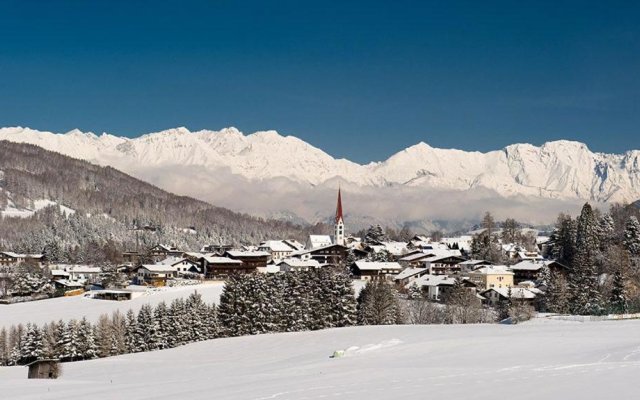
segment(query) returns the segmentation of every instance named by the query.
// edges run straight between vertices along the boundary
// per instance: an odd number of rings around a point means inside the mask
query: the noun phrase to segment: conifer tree
[[[149,304],[145,304],[140,309],[137,316],[137,320],[135,336],[135,342],[136,348],[141,349],[138,351],[147,351],[156,349],[156,345],[153,341],[154,333],[156,327],[151,307]]]
[[[387,325],[397,323],[399,314],[399,306],[394,289],[389,285],[381,281],[369,281],[361,291],[358,298],[358,320],[361,325]]]
[[[169,348],[169,332],[171,328],[169,313],[169,309],[164,301],[159,303],[154,310],[154,317],[155,327],[154,327],[152,340],[155,345],[156,349],[164,349]]]
[[[130,309],[127,313],[126,317],[125,326],[125,347],[127,353],[132,353],[144,351],[138,347],[139,340],[138,339],[138,332],[137,319],[135,313]]]
[[[570,295],[567,281],[563,275],[557,272],[551,272],[549,275],[549,280],[547,286],[547,290],[545,294],[545,302],[547,310],[554,313],[567,314],[570,312]]]
[[[587,202],[583,207],[580,215],[577,221],[576,242],[576,253],[573,262],[569,282],[571,293],[571,306],[572,312],[582,315],[599,314],[602,312],[602,303],[599,288],[598,278],[595,267],[595,256],[599,248],[598,237],[598,227],[593,210]]]
[[[18,360],[18,364],[25,365],[39,359],[42,359],[44,355],[44,340],[41,332],[37,325],[33,324],[27,324],[20,350],[20,359]]]
[[[8,334],[6,328],[3,327],[0,331],[0,366],[4,366],[8,364],[10,351],[9,348],[9,342],[8,344],[9,339]]]
[[[84,316],[77,326],[78,336],[78,350],[81,359],[92,359],[98,357],[98,351],[95,339],[95,335],[93,325]]]
[[[632,257],[640,257],[640,223],[635,216],[630,216],[626,223],[623,238],[623,243],[625,247],[629,252]]]

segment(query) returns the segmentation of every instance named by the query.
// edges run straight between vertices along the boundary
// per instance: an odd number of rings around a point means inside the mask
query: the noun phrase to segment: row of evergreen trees
[[[13,326],[9,331],[3,328],[0,332],[0,365],[23,365],[38,359],[55,358],[65,361],[73,361],[170,348],[193,342],[225,336],[234,336],[278,332],[287,332],[349,326],[357,324],[357,305],[349,275],[345,272],[336,272],[324,269],[305,272],[271,275],[255,274],[233,277],[226,283],[218,307],[204,303],[200,294],[195,292],[186,299],[176,299],[168,306],[163,301],[155,307],[143,305],[137,314],[131,310],[125,315],[115,311],[111,316],[102,315],[95,325],[86,319],[54,322],[40,327],[35,324]]]
[[[163,301],[154,308],[147,304],[142,306],[137,314],[131,310],[125,315],[117,311],[110,316],[103,314],[95,325],[86,319],[52,322],[41,327],[35,324],[13,326],[8,332],[3,328],[0,332],[0,365],[23,365],[38,359],[55,358],[65,361],[74,361],[174,347],[187,343],[215,338],[219,333],[215,306],[205,304],[199,293],[195,292],[186,299],[176,299],[168,306]]]
[[[624,225],[616,223],[611,213],[599,215],[589,204],[585,204],[576,220],[565,214],[560,215],[550,241],[549,255],[570,268],[566,278],[559,274],[550,274],[547,291],[547,308],[553,312],[587,315],[596,315],[609,312],[618,313],[625,313],[638,307],[638,303],[632,307],[629,296],[630,278],[638,274],[638,261],[640,257],[640,224],[635,216],[628,216]]]

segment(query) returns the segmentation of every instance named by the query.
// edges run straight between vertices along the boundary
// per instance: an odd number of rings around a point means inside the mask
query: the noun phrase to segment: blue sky
[[[640,11],[639,2],[543,1],[468,2],[446,1],[136,1],[48,1],[0,0],[0,126],[18,125],[55,131],[78,129],[129,136],[180,126],[195,130],[235,126],[246,132],[270,129],[300,137],[336,156],[363,162],[382,159],[421,140],[434,146],[486,151],[516,142],[540,143],[561,138],[584,141],[595,151],[617,152],[640,147]]]

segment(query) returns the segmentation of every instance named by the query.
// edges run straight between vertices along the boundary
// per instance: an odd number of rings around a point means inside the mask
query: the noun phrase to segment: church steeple
[[[339,187],[338,195],[336,211],[335,222],[338,223],[338,221],[343,220],[342,202],[341,199],[341,191]]]
[[[335,225],[334,240],[335,244],[344,245],[345,243],[345,237],[344,239],[345,232],[343,216],[342,202],[341,197],[341,191],[339,187],[338,196],[336,210],[335,221]]]

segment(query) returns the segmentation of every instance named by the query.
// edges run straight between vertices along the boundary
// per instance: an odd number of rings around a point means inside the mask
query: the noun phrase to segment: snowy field
[[[197,343],[174,349],[65,364],[62,377],[56,381],[26,379],[27,367],[0,367],[0,392],[5,399],[217,399],[288,400],[319,399],[492,399],[638,399],[637,377],[640,373],[640,321],[574,322],[538,320],[514,326],[492,325],[403,326],[357,327],[310,332],[221,339]],[[346,350],[345,357],[332,359],[328,356],[338,349]]]
[[[67,321],[71,319],[80,319],[85,316],[90,320],[95,322],[104,313],[110,314],[114,311],[119,310],[124,314],[130,309],[137,311],[145,304],[155,305],[164,300],[168,305],[173,299],[188,297],[192,292],[197,291],[202,295],[204,301],[208,303],[217,303],[223,288],[223,282],[211,282],[199,285],[167,288],[160,288],[148,290],[141,296],[127,301],[114,301],[90,299],[83,296],[64,297],[0,306],[0,328],[30,322],[41,325],[52,321],[61,319]]]

